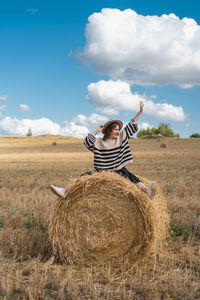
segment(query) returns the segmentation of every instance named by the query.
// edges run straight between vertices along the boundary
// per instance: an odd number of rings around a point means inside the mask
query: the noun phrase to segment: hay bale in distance
[[[57,143],[55,142],[52,143],[53,146],[57,146]]]
[[[138,189],[136,185],[129,180],[116,173],[105,171],[88,176],[84,176],[74,180],[69,188],[65,199],[59,199],[53,212],[50,219],[49,234],[54,250],[59,256],[63,262],[84,265],[97,265],[109,262],[118,265],[125,261],[131,263],[138,261],[147,257],[151,253],[157,251],[166,235],[169,222],[165,199],[159,188],[158,189],[154,198],[151,201],[146,194]],[[147,186],[150,182],[142,177],[143,181]]]
[[[167,144],[163,142],[163,143],[160,144],[160,148],[164,148],[162,149],[167,148]]]

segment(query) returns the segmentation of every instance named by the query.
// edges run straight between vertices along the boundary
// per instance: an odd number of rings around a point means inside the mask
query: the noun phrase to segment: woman
[[[151,199],[155,192],[155,184],[146,187],[143,182],[139,179],[132,173],[127,170],[125,166],[133,162],[132,156],[128,142],[128,140],[138,129],[137,122],[141,115],[142,114],[144,105],[142,101],[140,103],[140,109],[136,116],[124,128],[120,133],[121,128],[122,130],[123,123],[119,120],[110,120],[103,125],[100,125],[93,133],[89,133],[87,137],[84,139],[84,143],[88,150],[92,151],[94,154],[94,171],[87,172],[81,175],[90,175],[96,172],[105,171],[113,171],[127,178],[137,185],[137,187],[147,193],[147,194]],[[63,198],[66,194],[66,190],[63,188],[57,187],[50,185],[50,190],[57,195]],[[103,138],[96,138],[96,135],[100,132],[104,133]]]

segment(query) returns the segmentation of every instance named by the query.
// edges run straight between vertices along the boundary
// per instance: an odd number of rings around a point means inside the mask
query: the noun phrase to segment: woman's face
[[[117,138],[119,135],[119,125],[115,125],[117,126],[113,129],[112,130],[109,137],[111,139],[117,139]]]

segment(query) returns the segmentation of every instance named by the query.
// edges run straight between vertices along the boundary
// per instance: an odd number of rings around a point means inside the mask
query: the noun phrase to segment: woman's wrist
[[[98,129],[96,130],[92,133],[94,136],[98,134],[100,131]]]

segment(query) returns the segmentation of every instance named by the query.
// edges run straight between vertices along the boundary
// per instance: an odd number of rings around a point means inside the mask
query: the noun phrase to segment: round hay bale
[[[57,143],[55,142],[52,143],[53,146],[57,146]]]
[[[109,261],[116,265],[118,265],[124,262],[132,263],[148,257],[150,253],[155,252],[161,245],[166,236],[169,222],[165,199],[159,187],[154,198],[151,201],[146,194],[138,189],[136,185],[129,180],[116,173],[106,171],[87,176],[83,176],[73,181],[69,188],[65,199],[59,199],[53,212],[50,219],[49,234],[54,250],[63,262],[85,265],[103,264]],[[142,177],[143,181],[147,186],[150,182]]]
[[[160,146],[160,148],[167,148],[167,144],[165,143],[161,143]]]

